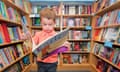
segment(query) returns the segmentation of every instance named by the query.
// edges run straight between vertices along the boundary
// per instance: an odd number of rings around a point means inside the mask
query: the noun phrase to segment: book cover
[[[11,41],[15,41],[15,38],[11,27],[7,27],[10,38]]]
[[[75,26],[75,22],[74,18],[68,18],[67,21],[67,25],[68,27],[72,27]]]
[[[1,24],[3,33],[5,37],[5,41],[4,39],[5,42],[10,42],[11,41],[10,38],[7,27],[6,23],[3,23]]]
[[[116,20],[117,24],[120,24],[120,10],[119,10],[117,15],[117,19]]]
[[[6,4],[5,6],[4,2],[0,1],[0,2],[1,7],[2,15],[4,18],[8,18],[7,12],[6,9]]]
[[[19,57],[23,56],[24,54],[22,49],[22,45],[21,44],[17,44],[16,46]]]
[[[79,54],[71,54],[72,62],[72,64],[79,64],[80,63],[79,60]]]
[[[5,65],[6,65],[10,64],[3,50],[4,49],[0,49],[0,54],[2,57],[5,63]]]
[[[4,43],[3,42],[3,40],[1,32],[0,33],[0,44]]]
[[[4,48],[3,50],[7,59],[8,59],[9,63],[11,63],[15,60],[12,60],[12,58],[8,49],[9,48]]]
[[[33,47],[32,51],[34,55],[35,54],[37,57],[39,55],[41,50],[47,46],[49,45],[50,48],[48,50],[49,53],[53,51],[61,45],[67,40],[69,31],[69,28],[66,29],[58,33],[51,37],[50,37],[43,41],[39,44],[37,46]],[[55,43],[57,44],[54,44]]]
[[[19,36],[18,32],[17,27],[12,27],[12,29],[14,37],[15,40],[19,40],[20,39]]]
[[[94,48],[94,52],[97,56],[99,53],[99,51],[101,47],[101,44],[95,43]]]
[[[6,64],[0,52],[0,69],[4,67],[5,67]]]

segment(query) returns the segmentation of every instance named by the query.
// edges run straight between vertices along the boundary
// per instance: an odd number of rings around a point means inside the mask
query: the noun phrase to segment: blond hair
[[[41,10],[40,13],[40,18],[44,17],[48,19],[53,19],[55,22],[56,14],[52,8],[45,8]]]

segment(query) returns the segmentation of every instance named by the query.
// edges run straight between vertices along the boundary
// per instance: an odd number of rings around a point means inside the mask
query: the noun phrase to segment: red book
[[[113,50],[110,56],[110,61],[112,62],[114,55],[114,50]]]
[[[80,49],[79,42],[75,42],[74,50],[76,51],[80,51]]]
[[[3,23],[1,24],[3,32],[5,38],[5,42],[10,42],[10,38],[9,33],[7,27],[5,23]]]

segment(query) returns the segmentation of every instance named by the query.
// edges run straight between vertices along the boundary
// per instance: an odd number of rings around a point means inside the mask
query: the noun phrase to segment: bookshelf
[[[74,43],[86,42],[90,42],[89,48],[90,47],[89,51],[70,51],[62,53],[60,53],[59,60],[58,70],[66,70],[70,69],[73,70],[82,69],[86,68],[91,70],[93,72],[111,72],[108,70],[114,70],[119,72],[120,68],[120,64],[118,63],[119,64],[114,63],[106,58],[106,57],[100,55],[101,53],[99,52],[100,54],[95,54],[96,47],[94,46],[97,44],[95,43],[103,45],[101,46],[104,47],[104,45],[106,42],[105,38],[108,36],[112,35],[112,33],[108,32],[110,30],[108,29],[115,30],[113,29],[119,27],[120,21],[120,17],[117,17],[117,13],[119,10],[120,12],[120,1],[118,0],[114,0],[112,3],[112,0],[98,0],[100,1],[96,1],[91,7],[92,13],[84,14],[79,14],[79,12],[76,13],[74,7],[75,9],[76,4],[79,4],[77,3],[73,4],[73,6],[71,6],[71,2],[66,3],[66,1],[56,3],[58,4],[54,6],[58,6],[60,11],[59,10],[57,16],[58,20],[58,24],[55,28],[55,30],[59,31],[64,29],[68,27],[69,26],[70,28],[70,30],[81,31],[86,31],[86,26],[91,26],[90,33],[91,31],[91,37],[86,39],[78,38],[80,39],[69,38],[68,41]],[[70,64],[65,61],[63,61],[63,59],[69,57],[70,54],[74,54],[85,55],[83,54],[87,55],[87,63],[84,64],[80,63],[70,63]],[[87,18],[91,19],[89,25],[77,25],[79,26],[74,25],[70,25],[70,27],[67,23],[67,20],[72,20],[72,22],[75,22],[75,18],[77,20],[81,20],[83,18]],[[118,36],[119,38],[120,29],[118,29],[117,38],[112,37],[109,39],[113,38],[114,39],[112,43],[112,50],[114,50],[118,49],[120,45],[117,40],[119,40]],[[41,27],[39,26],[33,26],[31,23],[31,30],[41,30]],[[72,13],[68,12],[69,5],[72,11]],[[37,17],[41,17],[33,14],[32,18]],[[101,69],[103,69],[98,66],[105,67],[102,71]],[[103,33],[106,35],[107,33],[108,35],[106,36],[104,36]],[[98,22],[102,22],[100,21],[104,22],[98,24]],[[117,19],[112,19],[115,17]],[[109,22],[112,20],[114,22]],[[66,54],[69,56],[64,56]],[[44,5],[43,3],[41,2],[42,5]],[[66,23],[65,24],[65,25],[62,24]],[[105,19],[106,21],[103,20]],[[45,4],[47,4],[46,2]],[[116,13],[114,13],[115,11]],[[106,30],[106,34],[105,32]],[[101,49],[100,51],[102,51]],[[117,2],[114,2],[115,1]],[[119,21],[116,21],[117,20]],[[115,32],[116,34],[116,31]],[[101,65],[102,64],[104,65]],[[106,68],[107,67],[109,68]],[[110,33],[110,35],[109,34]]]
[[[22,24],[24,23],[25,25],[25,23],[21,21],[25,20],[23,17],[26,18],[26,22],[28,21],[28,25],[29,23],[29,15],[30,11],[28,11],[29,9],[29,7],[27,8],[26,6],[30,6],[29,2],[28,1],[14,0],[1,0],[0,3],[0,72],[4,72],[4,71],[8,72],[9,71],[13,71],[11,72],[15,71],[18,72],[16,71],[24,72],[29,68],[31,64],[30,60],[31,50],[30,52],[30,47],[26,47],[24,43],[26,41],[21,39],[22,29]],[[20,1],[21,1],[21,4],[19,3],[17,2]],[[18,4],[19,4],[21,5],[19,6]],[[28,62],[25,61],[27,60]]]
[[[118,42],[119,38],[119,19],[118,21],[119,17],[119,5],[120,1],[119,0],[115,1],[109,0],[104,1],[100,0],[102,1],[96,1],[98,2],[94,3],[94,11],[96,11],[95,15],[93,17],[93,35],[91,56],[93,58],[90,62],[93,68],[98,72],[100,71],[103,72],[117,71],[119,72],[120,70],[119,61],[118,63],[119,58],[119,54],[117,54],[117,50],[119,53],[119,40]],[[112,47],[108,46],[108,42],[112,43],[110,44],[109,45],[113,46]],[[106,68],[101,68],[104,66]],[[114,31],[114,32],[111,32],[113,31]],[[116,33],[115,31],[117,31]],[[114,37],[113,34],[114,33]]]

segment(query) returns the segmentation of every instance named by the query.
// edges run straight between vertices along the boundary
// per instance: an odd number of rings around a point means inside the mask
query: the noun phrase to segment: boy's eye
[[[45,26],[48,24],[43,24]]]
[[[49,24],[50,27],[52,24]]]
[[[53,24],[43,24],[44,26],[48,26],[46,25],[50,26]]]

